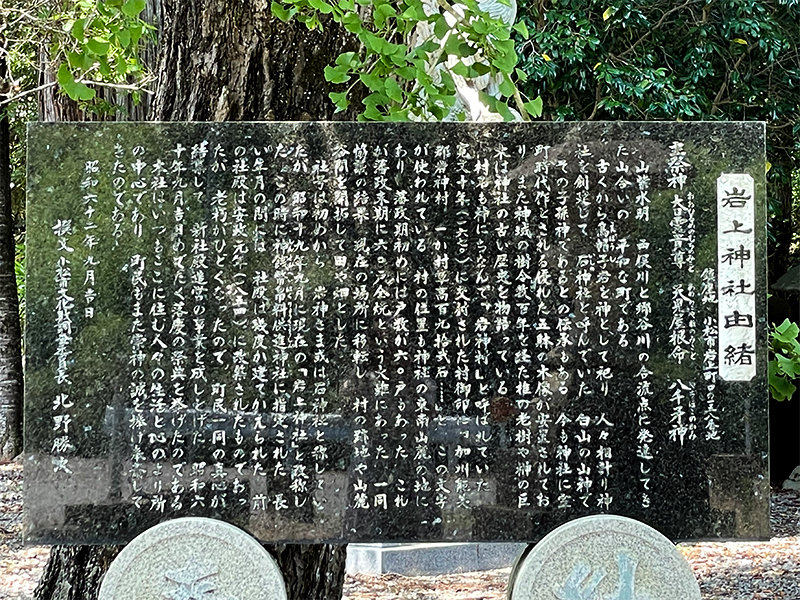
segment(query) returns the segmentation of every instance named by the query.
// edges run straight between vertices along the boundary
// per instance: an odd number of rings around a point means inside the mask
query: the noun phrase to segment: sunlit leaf
[[[385,86],[385,92],[388,97],[396,102],[401,103],[403,100],[403,93],[397,82],[394,78],[387,78]]]
[[[273,0],[270,6],[270,10],[273,15],[281,21],[286,22],[289,20],[290,14],[288,10],[279,2]]]
[[[143,11],[146,6],[146,0],[127,0],[123,5],[121,9],[124,14],[132,18],[137,16]]]
[[[336,84],[346,83],[350,78],[347,67],[340,67],[336,68],[329,66],[325,66],[324,70],[324,74],[326,81]]]
[[[543,110],[543,101],[541,97],[538,97],[532,101],[527,102],[523,104],[524,107],[531,117],[541,117]]]

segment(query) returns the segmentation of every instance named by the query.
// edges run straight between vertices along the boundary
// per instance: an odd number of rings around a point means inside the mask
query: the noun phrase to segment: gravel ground
[[[800,495],[796,492],[774,491],[772,499],[772,524],[775,538],[767,542],[737,542],[685,544],[678,547],[691,565],[700,585],[703,600],[800,600],[800,536]],[[510,568],[491,571],[437,576],[408,577],[395,574],[373,575],[360,574],[346,577],[345,600],[504,600]],[[0,600],[30,600],[49,554],[49,549],[44,547],[23,548],[21,542],[22,480],[21,466],[13,464],[0,464]]]

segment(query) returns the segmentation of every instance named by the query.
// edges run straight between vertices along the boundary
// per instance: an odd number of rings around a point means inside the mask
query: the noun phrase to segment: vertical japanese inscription
[[[717,181],[718,251],[718,322],[719,372],[722,379],[729,381],[750,381],[756,374],[756,311],[755,214],[754,181],[750,174],[722,174]]]

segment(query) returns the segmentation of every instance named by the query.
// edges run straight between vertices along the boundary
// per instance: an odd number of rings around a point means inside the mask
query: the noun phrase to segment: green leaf
[[[337,68],[329,66],[325,66],[324,70],[324,74],[326,81],[336,84],[340,84],[349,81],[350,77],[349,72],[349,68],[345,66],[341,66]]]
[[[377,109],[375,105],[368,105],[362,115],[365,120],[382,121],[383,117],[382,113]]]
[[[449,71],[443,71],[440,75],[442,83],[443,88],[449,93],[455,92],[455,84]],[[436,91],[434,87],[434,93]],[[433,94],[432,97],[433,100]]]
[[[289,11],[280,3],[274,0],[270,4],[270,10],[273,15],[280,20],[284,22],[288,22],[290,15]]]
[[[406,66],[396,70],[395,73],[397,76],[408,81],[417,79],[417,75],[418,71],[413,67]]]
[[[98,68],[100,73],[105,77],[110,76],[112,71],[109,63],[105,56],[100,56],[98,62]]]
[[[532,101],[527,102],[523,104],[524,107],[531,117],[537,118],[541,116],[543,111],[543,101],[541,97],[538,97]]]
[[[362,40],[367,48],[372,51],[378,54],[382,54],[385,42],[382,38],[373,34],[369,32],[365,32],[361,37]]]
[[[611,18],[616,11],[617,9],[614,7],[609,7],[604,11],[603,16],[603,20],[606,21]]]
[[[495,106],[496,111],[502,116],[505,121],[514,121],[515,117],[508,107],[507,103],[500,101],[498,101]]]
[[[66,85],[73,84],[74,82],[74,77],[67,64],[63,62],[59,67],[57,74],[57,79],[59,84],[63,87]]]
[[[506,73],[513,71],[517,63],[517,58],[516,53],[512,51],[503,55],[499,56],[492,60],[492,65],[494,66],[499,70]]]
[[[140,23],[127,28],[131,36],[131,45],[135,46],[141,38],[143,34],[143,27]]]
[[[450,30],[450,27],[446,20],[441,14],[436,20],[434,27],[434,35],[440,40],[444,38]]]
[[[129,30],[125,29],[122,29],[116,33],[116,38],[118,42],[122,48],[127,48],[130,46],[131,38],[131,34]]]
[[[800,361],[794,358],[788,358],[780,354],[775,354],[775,360],[777,361],[780,371],[792,378],[800,377]]]
[[[364,106],[379,106],[388,104],[390,101],[388,97],[381,91],[375,91],[369,95],[363,100]]]
[[[419,56],[422,54],[429,54],[436,51],[440,48],[440,44],[433,39],[429,39],[415,49],[415,56]]]
[[[775,374],[772,365],[775,361],[770,361],[769,375],[770,373],[769,381],[770,391],[772,396],[775,400],[782,401],[791,398],[797,389],[796,386],[787,379],[779,375]]]
[[[92,89],[82,83],[76,82],[67,86],[63,86],[64,90],[70,98],[76,101],[87,101],[93,99],[97,93]]]
[[[349,68],[356,68],[362,64],[355,52],[346,52],[339,55],[336,59],[335,64]]]
[[[373,15],[375,18],[375,23],[378,28],[383,28],[388,19],[397,17],[397,13],[393,7],[388,3],[382,4],[376,7]]]
[[[70,68],[77,69],[83,68],[82,67],[84,56],[83,54],[73,51],[69,51],[71,52],[67,52],[67,60]]]
[[[516,88],[508,76],[506,74],[498,87],[502,95],[506,97],[511,97],[514,93]]]
[[[123,13],[129,17],[134,18],[138,16],[142,12],[146,6],[146,0],[127,0],[123,5],[121,9]]]
[[[406,9],[400,16],[401,19],[408,21],[426,21],[426,16],[421,3],[415,3],[409,5]]]
[[[372,16],[375,27],[379,30],[383,29],[386,23],[386,17],[376,10],[374,11]]]
[[[71,28],[71,33],[72,37],[81,42],[83,41],[85,34],[85,19],[76,19]]]
[[[477,48],[463,41],[458,48],[459,56],[463,57],[467,57],[472,56],[478,52]]]
[[[774,328],[776,333],[775,338],[781,341],[789,343],[796,339],[800,333],[800,327],[796,324],[792,322],[787,318],[779,325]]]
[[[324,14],[329,14],[333,12],[333,7],[329,4],[323,0],[307,0],[310,6]]]
[[[349,105],[349,101],[346,92],[330,92],[329,95],[330,98],[334,103],[336,107],[336,112],[340,112],[346,110]]]
[[[397,82],[394,78],[387,78],[385,84],[385,92],[388,97],[395,102],[402,103],[404,98],[403,92]]]
[[[528,80],[528,76],[525,72],[518,68],[515,69],[515,74],[517,78],[520,82],[525,82]]]
[[[450,67],[449,71],[457,75],[464,77],[469,77],[470,70],[468,66],[463,63],[464,62],[459,61]]]
[[[461,57],[460,50],[461,46],[466,44],[461,41],[457,36],[451,35],[447,37],[447,38],[444,44],[442,60],[446,59],[446,55],[456,56]]]
[[[107,55],[110,46],[109,42],[100,38],[96,37],[88,40],[85,45],[90,51],[99,56],[103,56]]]
[[[82,83],[76,82],[72,73],[69,69],[66,63],[62,63],[57,73],[57,79],[61,87],[64,91],[72,100],[78,101],[82,100],[87,101],[95,97],[96,91]]]
[[[342,18],[342,23],[349,32],[355,34],[360,35],[363,31],[363,27],[362,22],[360,18],[357,13],[353,12],[349,12],[344,14]]]
[[[385,84],[384,80],[371,73],[360,73],[359,78],[371,91],[376,92],[383,92],[385,88]],[[375,96],[374,92],[364,100],[365,104],[370,97]]]
[[[525,22],[520,20],[514,24],[513,29],[521,35],[523,39],[527,40],[530,36],[529,32],[525,23]]]
[[[388,41],[384,40],[382,50],[382,54],[386,55],[390,57],[401,56],[404,58],[407,51],[407,46],[398,44],[395,44]]]

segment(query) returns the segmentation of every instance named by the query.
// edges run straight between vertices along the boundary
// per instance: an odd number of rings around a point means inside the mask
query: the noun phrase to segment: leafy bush
[[[498,82],[501,99],[482,93],[481,100],[508,122],[515,119],[514,109],[526,120],[541,115],[541,98],[525,102],[515,82],[525,80],[525,74],[517,68],[514,34],[526,39],[528,32],[524,22],[510,24],[483,11],[476,0],[461,0],[453,4],[445,0],[430,3],[420,0],[272,0],[271,13],[285,22],[295,18],[311,29],[320,28],[326,15],[357,37],[361,44],[360,51],[342,53],[334,64],[325,68],[325,78],[333,84],[343,84],[343,90],[329,94],[339,111],[347,109],[356,86],[363,85],[368,93],[363,100],[364,110],[358,119],[382,121],[437,120],[449,117],[456,98],[455,76],[471,79],[490,77]],[[504,5],[511,14],[511,0],[497,0],[492,6],[501,13]],[[463,119],[467,116],[460,112],[455,118]]]
[[[797,388],[791,380],[800,376],[800,342],[798,342],[798,336],[800,329],[797,324],[787,319],[781,324],[774,327],[770,333],[770,349],[773,356],[769,363],[769,384],[772,397],[777,400],[781,401],[791,398]]]

